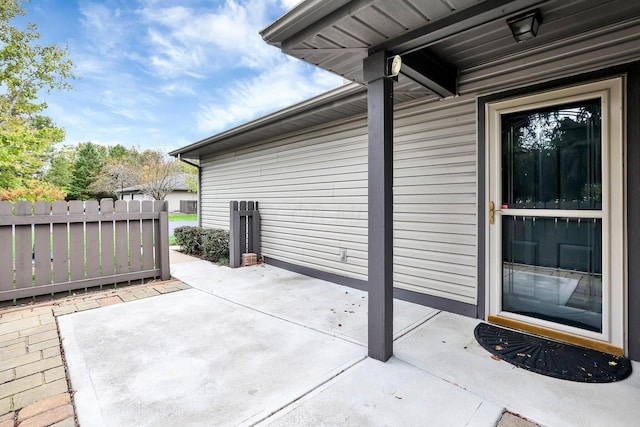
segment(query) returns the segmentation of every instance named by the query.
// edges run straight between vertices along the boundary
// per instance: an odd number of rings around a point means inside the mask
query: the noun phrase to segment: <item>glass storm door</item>
[[[621,95],[622,79],[616,79],[489,105],[489,182],[490,320],[518,326],[531,326],[530,330],[557,337],[578,336],[620,349],[624,348],[623,300],[624,290],[624,239]]]

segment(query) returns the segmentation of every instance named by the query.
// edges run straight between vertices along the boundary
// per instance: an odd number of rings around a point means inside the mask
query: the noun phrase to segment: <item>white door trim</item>
[[[601,81],[485,104],[486,122],[486,178],[487,206],[490,201],[496,202],[496,208],[500,208],[501,186],[500,171],[501,130],[501,115],[519,111],[539,108],[589,99],[600,98],[602,102],[602,168],[603,190],[602,211],[581,211],[579,215],[595,218],[602,218],[603,294],[603,333],[597,333],[502,311],[501,302],[502,269],[501,252],[501,240],[497,231],[501,230],[502,218],[499,209],[495,216],[495,224],[489,226],[487,217],[486,247],[487,251],[487,315],[504,317],[608,343],[626,350],[626,311],[627,291],[626,268],[626,206],[625,199],[626,189],[624,153],[624,76]]]

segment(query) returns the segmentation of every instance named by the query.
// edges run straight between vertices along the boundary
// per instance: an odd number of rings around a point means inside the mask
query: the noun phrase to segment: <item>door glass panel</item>
[[[540,319],[602,333],[602,224],[600,219],[503,216],[502,227],[503,269],[503,310]]]
[[[503,263],[502,310],[602,333],[602,219],[580,217],[580,210],[602,210],[602,181],[601,100],[595,99],[546,108],[502,115],[502,207],[511,209],[572,210],[575,214],[564,217],[521,216],[514,211],[502,215],[502,259]]]
[[[525,111],[502,115],[502,204],[511,209],[528,208],[561,209],[575,210],[582,209],[597,210],[601,209],[602,170],[601,165],[601,100],[595,99],[543,109]]]

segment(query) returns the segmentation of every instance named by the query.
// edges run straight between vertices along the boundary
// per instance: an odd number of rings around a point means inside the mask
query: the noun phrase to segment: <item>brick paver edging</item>
[[[73,392],[70,387],[56,317],[62,315],[154,296],[191,288],[178,280],[162,281],[71,297],[51,302],[31,305],[26,307],[0,309],[0,427],[42,427],[46,426],[69,427],[77,425],[73,403]]]

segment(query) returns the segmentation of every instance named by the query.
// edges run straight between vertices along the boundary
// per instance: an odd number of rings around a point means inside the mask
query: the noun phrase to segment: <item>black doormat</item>
[[[594,350],[543,338],[481,322],[475,329],[474,334],[480,345],[488,351],[503,360],[516,366],[538,373],[556,378],[579,382],[596,383],[603,383],[619,381],[628,377],[632,371],[631,362],[626,358],[612,355]]]

